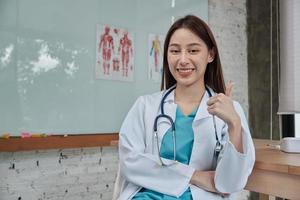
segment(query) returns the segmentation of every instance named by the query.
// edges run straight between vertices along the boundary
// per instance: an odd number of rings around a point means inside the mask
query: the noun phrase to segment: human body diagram
[[[116,80],[129,81],[133,81],[134,67],[134,56],[133,54],[134,50],[134,46],[132,34],[128,30],[109,26],[97,25],[97,34],[96,69],[96,79]]]
[[[119,50],[118,50],[121,54],[122,71],[122,75],[126,77],[128,76],[128,70],[130,62],[130,60],[133,54],[132,42],[129,38],[128,36],[128,32],[126,31],[125,30],[123,37],[120,39]],[[130,64],[130,69],[133,70],[133,66],[131,65]]]
[[[164,36],[163,35],[155,34],[149,34],[148,41],[148,47],[149,51],[148,58],[148,68],[149,75],[148,73],[148,78],[156,82],[160,81],[161,80],[162,68],[162,61],[163,57],[162,45],[164,40]]]
[[[98,63],[102,62],[101,61],[102,59],[103,74],[105,74],[109,75],[110,67],[111,56],[114,50],[114,47],[113,38],[110,34],[110,27],[106,26],[104,32],[101,36],[100,41],[98,48],[98,56],[100,56],[102,57],[98,59]]]

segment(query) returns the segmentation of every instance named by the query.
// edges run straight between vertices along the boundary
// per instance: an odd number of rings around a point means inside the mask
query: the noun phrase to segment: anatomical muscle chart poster
[[[96,62],[96,79],[116,80],[127,81],[133,81],[134,69],[134,47],[133,34],[126,29],[119,28],[107,25],[102,25],[98,24],[97,27]]]

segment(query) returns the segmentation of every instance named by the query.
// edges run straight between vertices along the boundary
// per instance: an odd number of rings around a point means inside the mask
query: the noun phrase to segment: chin
[[[177,85],[184,86],[185,87],[189,87],[194,85],[195,83],[196,82],[185,80],[187,81],[177,81]]]
[[[178,78],[176,82],[178,83],[176,84],[184,87],[188,87],[197,86],[195,85],[199,86],[201,85],[201,81],[196,79],[188,79]]]

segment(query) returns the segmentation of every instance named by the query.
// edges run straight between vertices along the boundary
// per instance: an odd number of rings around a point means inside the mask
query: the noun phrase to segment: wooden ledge
[[[28,138],[12,137],[8,139],[0,139],[0,152],[9,152],[24,151],[31,150],[54,149],[77,148],[87,147],[108,146],[117,146],[118,137],[118,133],[109,133],[107,134],[92,134],[70,135],[66,136],[60,135],[54,135],[46,137],[34,137]]]

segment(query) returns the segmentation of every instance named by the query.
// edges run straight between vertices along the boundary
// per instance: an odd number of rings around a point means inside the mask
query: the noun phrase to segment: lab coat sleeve
[[[235,192],[240,191],[244,188],[247,182],[248,178],[252,171],[254,165],[255,159],[255,152],[253,142],[247,122],[247,121],[242,108],[238,102],[234,102],[234,106],[241,119],[242,133],[243,153],[238,152],[233,144],[229,141],[228,130],[227,124],[223,129],[221,133],[225,133],[227,136],[225,144],[223,149],[220,154],[220,158],[216,169],[215,178],[215,186],[217,190],[223,193],[231,193]]]
[[[145,129],[144,123],[145,123],[144,117],[148,114],[144,112],[145,108],[144,97],[139,97],[127,115],[121,127],[119,137],[119,150],[121,173],[126,179],[126,180],[139,186],[165,194],[178,197],[182,195],[189,186],[190,179],[194,172],[193,168],[187,165],[180,163],[168,166],[161,166],[157,155],[154,155],[150,153],[145,153],[146,142]],[[165,163],[171,160],[164,159]]]

